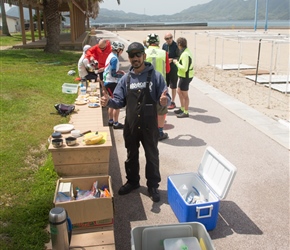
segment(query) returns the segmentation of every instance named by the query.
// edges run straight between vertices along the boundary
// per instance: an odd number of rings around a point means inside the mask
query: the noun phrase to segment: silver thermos
[[[55,250],[69,250],[70,240],[71,240],[72,226],[69,218],[67,213],[65,209],[61,207],[56,207],[52,209],[51,208],[49,215],[50,231],[51,235],[52,249]]]

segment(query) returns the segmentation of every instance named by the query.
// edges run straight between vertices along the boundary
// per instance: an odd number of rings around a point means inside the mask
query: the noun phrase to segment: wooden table
[[[108,174],[110,149],[112,148],[112,144],[109,127],[103,125],[103,120],[102,107],[90,108],[87,103],[86,105],[76,105],[75,112],[71,115],[70,124],[74,125],[74,128],[83,132],[90,130],[93,132],[98,132],[104,134],[105,143],[93,145],[85,145],[82,137],[77,138],[77,143],[73,146],[67,146],[64,139],[72,135],[70,133],[62,134],[64,141],[63,146],[59,148],[54,148],[50,142],[49,148],[48,148],[51,153],[55,169],[57,173],[60,177],[76,177],[92,175]],[[99,87],[96,91],[99,92]]]
[[[112,143],[110,134],[110,130],[108,126],[103,126],[103,118],[102,107],[93,108],[89,108],[88,105],[76,105],[75,111],[72,115],[69,123],[74,125],[74,129],[80,130],[82,132],[89,130],[106,134],[105,142],[101,144],[91,145],[85,145],[83,142],[83,137],[77,138],[77,144],[73,146],[67,146],[65,143],[65,138],[71,136],[71,133],[62,134],[62,138],[64,139],[64,145],[59,148],[54,148],[50,142],[49,148],[48,148],[51,153],[55,169],[57,173],[60,177],[75,177],[99,175],[108,175],[109,171],[109,162],[110,150],[112,147]],[[73,230],[71,245],[71,249],[79,249],[79,247],[74,248],[74,246],[80,246],[86,249],[103,249],[114,250],[115,248],[113,225],[104,227],[88,228]],[[51,242],[46,245],[47,249],[51,249]],[[100,95],[100,85],[97,90]]]

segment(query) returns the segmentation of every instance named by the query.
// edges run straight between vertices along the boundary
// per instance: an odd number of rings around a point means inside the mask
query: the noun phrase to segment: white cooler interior
[[[175,187],[178,191],[181,196],[183,195],[180,192],[180,188],[182,185],[186,185],[190,191],[190,189],[193,185],[207,201],[208,202],[216,202],[219,200],[218,199],[212,191],[205,184],[199,177],[198,174],[194,173],[186,173],[184,174],[178,174],[170,176],[169,178],[172,182]],[[188,204],[191,205],[196,205],[194,204]]]

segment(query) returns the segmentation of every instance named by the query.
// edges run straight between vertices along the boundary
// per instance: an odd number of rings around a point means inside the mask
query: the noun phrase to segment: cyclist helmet
[[[112,50],[117,51],[119,49],[124,50],[125,47],[124,44],[118,41],[113,41],[111,47],[112,45]]]
[[[159,44],[159,40],[160,42],[159,37],[157,34],[153,33],[152,33],[148,35],[146,40],[149,45],[152,44]]]

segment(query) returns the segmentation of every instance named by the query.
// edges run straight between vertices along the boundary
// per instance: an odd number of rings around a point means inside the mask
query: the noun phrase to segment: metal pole
[[[266,0],[266,4],[265,19],[265,29],[263,30],[267,31],[268,25],[268,1],[270,0]]]
[[[222,62],[221,67],[223,70],[223,63],[224,59],[223,61],[224,57],[224,39],[223,37],[222,44]]]
[[[255,9],[255,14],[254,27],[254,31],[258,30],[257,29],[257,23],[258,9],[258,0],[256,0]]]
[[[273,57],[274,45],[274,41],[272,41],[272,48],[271,55],[270,68],[269,83],[269,88],[268,103],[268,108],[271,108],[270,102],[271,94],[271,90],[272,74],[272,65]]]
[[[288,68],[287,79],[285,89],[285,95],[287,95],[289,86],[289,79],[290,65],[290,57],[289,55]]]
[[[258,55],[257,62],[256,71],[255,80],[255,84],[256,86],[257,80],[259,66],[260,53],[261,45],[261,40],[263,39],[259,39]]]
[[[208,44],[208,67],[210,64],[210,35],[207,36],[209,37]]]
[[[242,59],[241,61],[241,53],[242,55],[241,51],[242,45],[240,38],[238,38],[238,42],[240,46],[239,45],[240,49],[239,47],[239,52],[238,67],[238,77],[240,74],[240,67]]]
[[[280,47],[279,43],[276,47],[275,59],[274,68],[273,70],[276,75],[278,74],[278,66],[277,68],[278,57],[280,54]]]
[[[214,82],[215,80],[216,66],[216,51],[217,41],[218,37],[216,37],[215,40],[215,51],[214,55],[215,53],[214,60]]]
[[[196,34],[197,34],[195,31],[194,36],[194,58],[195,56],[194,64],[195,69],[196,67],[197,56],[196,53]]]

